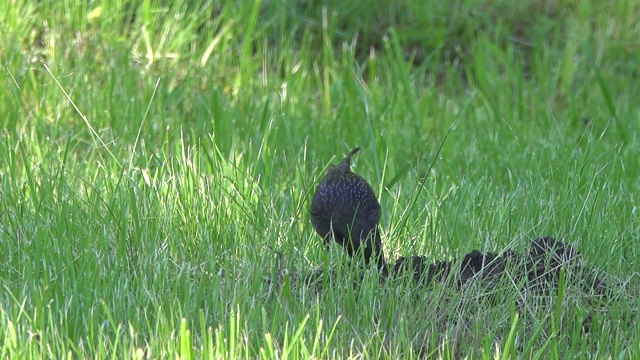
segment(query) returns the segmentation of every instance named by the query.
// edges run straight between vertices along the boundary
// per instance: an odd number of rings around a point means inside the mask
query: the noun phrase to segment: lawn
[[[640,1],[468,1],[269,1],[151,0],[65,1],[9,0],[0,2],[0,261],[0,358],[266,358],[604,358],[640,358],[640,328],[637,324],[640,258]],[[399,256],[423,256],[431,261],[456,261],[475,249],[485,253],[526,252],[533,239],[549,235],[575,248],[581,265],[561,270],[558,283],[545,294],[529,294],[527,284],[507,275],[489,288],[479,281],[457,287],[446,281],[419,286],[402,276],[385,282],[374,267],[363,267],[336,245],[325,248],[310,223],[310,201],[326,170],[357,146],[361,148],[351,168],[370,183],[381,204],[382,240],[387,262],[393,264]],[[610,289],[608,296],[596,296],[580,283],[584,272],[602,278]]]

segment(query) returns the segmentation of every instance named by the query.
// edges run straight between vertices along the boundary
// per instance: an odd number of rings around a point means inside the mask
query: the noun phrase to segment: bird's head
[[[350,161],[353,155],[357,153],[360,149],[361,148],[357,147],[351,151],[338,165],[331,165],[329,169],[327,174],[329,175],[331,174],[346,173],[350,172]]]

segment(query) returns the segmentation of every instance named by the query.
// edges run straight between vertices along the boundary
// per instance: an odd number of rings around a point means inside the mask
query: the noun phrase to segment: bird
[[[379,268],[384,269],[385,265],[379,226],[381,207],[372,188],[368,182],[359,175],[351,171],[351,158],[361,149],[357,146],[336,166],[331,165],[326,174],[319,184],[313,197],[310,209],[310,216],[313,227],[323,240],[327,247],[332,238],[345,249],[351,259],[362,251],[366,264],[375,263]]]

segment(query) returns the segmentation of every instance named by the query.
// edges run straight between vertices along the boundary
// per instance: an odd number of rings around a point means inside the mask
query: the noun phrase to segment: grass
[[[200,0],[87,2],[83,4],[13,0],[0,4],[0,74],[5,90],[0,93],[0,326],[0,358],[347,358],[469,357],[474,358],[634,358],[640,354],[637,318],[639,226],[639,96],[639,5],[634,2],[524,2],[459,0],[440,5],[415,1],[345,4],[341,2],[241,1],[230,4]],[[485,289],[471,286],[460,291],[441,285],[419,290],[399,280],[379,286],[377,273],[350,268],[341,249],[324,250],[309,224],[309,200],[325,169],[357,145],[362,147],[353,167],[372,184],[382,202],[383,243],[389,262],[401,255],[425,255],[435,260],[451,260],[473,250],[500,252],[506,248],[525,249],[531,239],[548,234],[577,247],[588,265],[603,272],[611,283],[623,284],[615,298],[594,303],[568,276],[548,302],[541,302],[505,282],[490,297]],[[301,280],[316,268],[335,268],[336,277],[318,293]],[[589,334],[580,330],[586,318],[592,318]]]

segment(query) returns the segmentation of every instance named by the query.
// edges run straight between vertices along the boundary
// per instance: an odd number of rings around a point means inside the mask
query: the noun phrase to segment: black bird
[[[332,236],[347,252],[351,258],[362,248],[364,253],[364,258],[367,264],[374,262],[380,269],[385,266],[384,257],[378,225],[380,219],[381,207],[372,188],[362,177],[351,171],[350,166],[351,157],[361,149],[357,147],[336,166],[331,166],[323,180],[319,184],[311,204],[311,220],[315,230],[323,239],[327,246]]]

